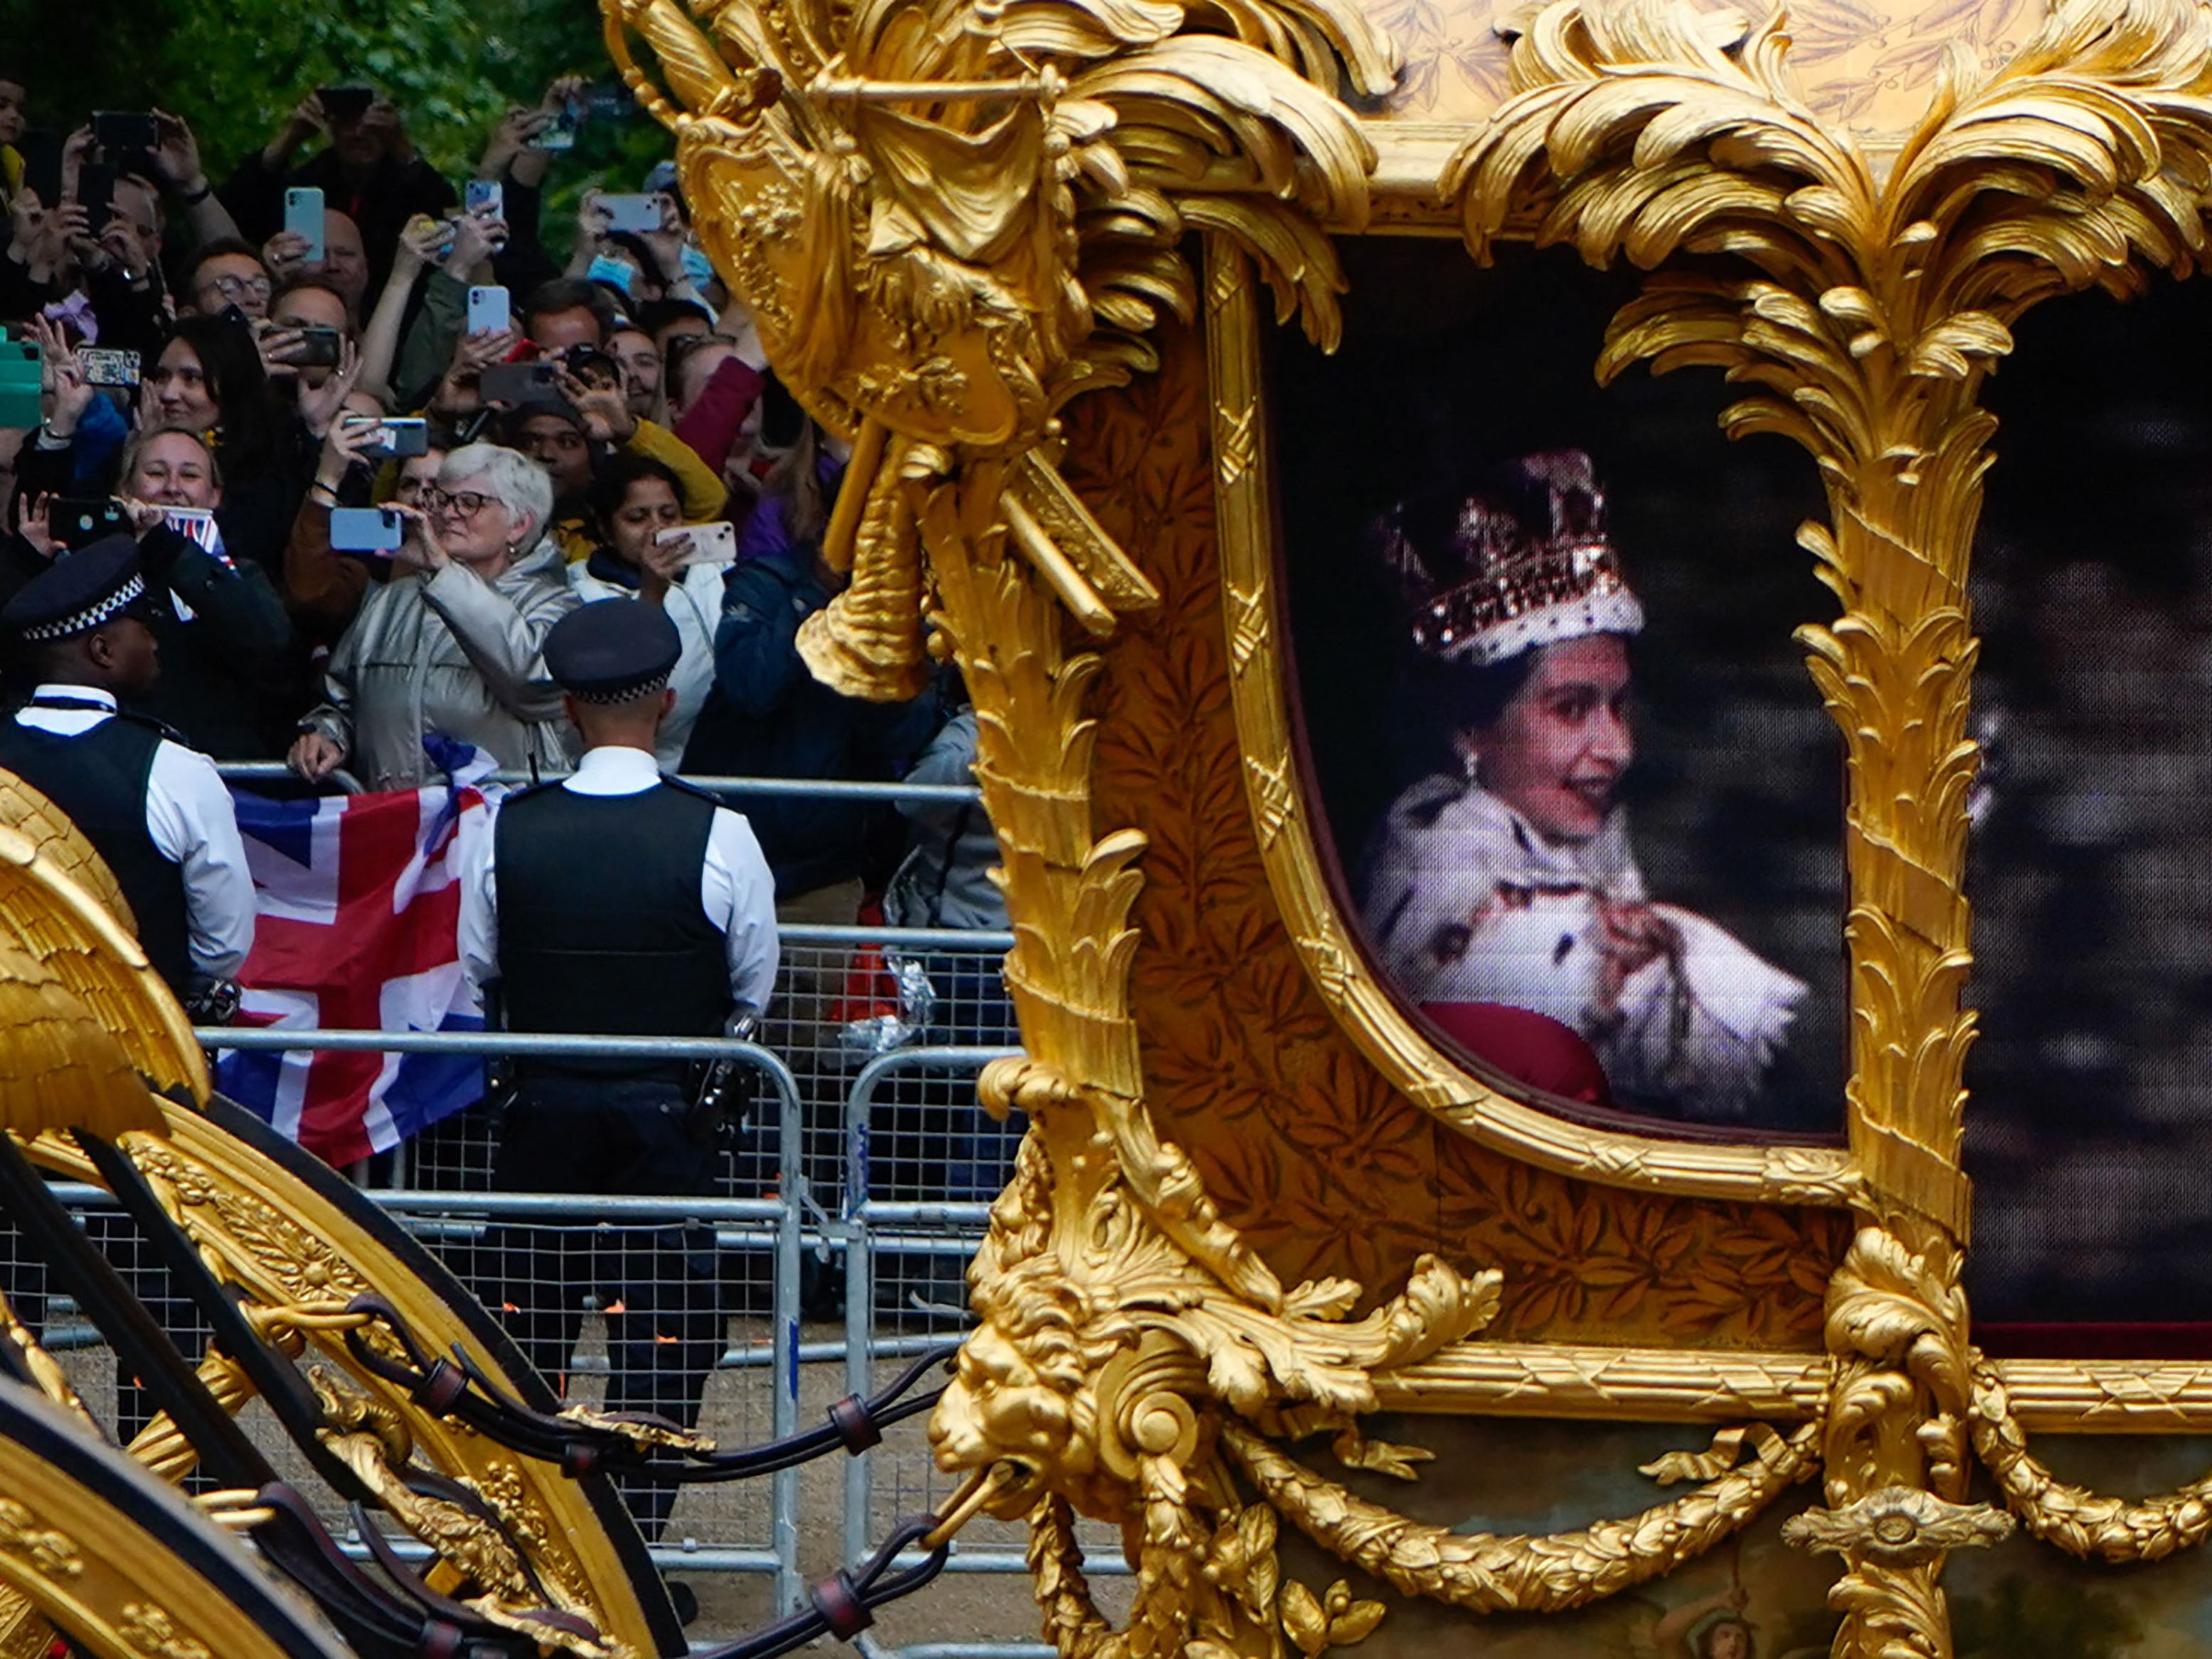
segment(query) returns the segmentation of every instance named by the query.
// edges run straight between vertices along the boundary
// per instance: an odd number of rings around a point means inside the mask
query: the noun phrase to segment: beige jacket
[[[542,662],[542,645],[553,623],[579,602],[568,585],[560,547],[547,537],[490,582],[457,562],[433,573],[398,576],[370,592],[329,660],[325,679],[326,701],[302,723],[337,742],[346,752],[343,764],[369,790],[416,787],[430,769],[421,748],[423,734],[434,732],[483,748],[501,769],[563,774],[572,769],[574,737],[562,714],[560,694]]]

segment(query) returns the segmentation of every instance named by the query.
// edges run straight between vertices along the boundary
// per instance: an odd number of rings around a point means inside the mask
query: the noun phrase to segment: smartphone
[[[91,115],[91,129],[94,143],[106,152],[143,150],[149,151],[158,148],[160,137],[156,118],[151,112],[95,111]]]
[[[662,198],[659,194],[641,193],[607,195],[599,198],[610,215],[610,230],[635,234],[648,234],[660,231],[663,222]]]
[[[499,286],[471,287],[467,295],[466,332],[471,335],[500,331],[510,327],[512,319],[510,296],[507,289]]]
[[[337,507],[331,513],[330,543],[333,551],[386,556],[397,550],[403,544],[405,523],[399,513],[389,507],[350,508]]]
[[[374,435],[374,442],[368,453],[380,459],[403,459],[427,454],[428,447],[428,433],[426,421],[417,417],[396,417],[382,420]]]
[[[660,532],[655,540],[663,544],[688,535],[693,544],[684,562],[685,569],[700,565],[726,565],[735,562],[737,549],[737,533],[735,525],[728,520],[682,526]]]
[[[309,245],[302,258],[307,264],[320,264],[325,257],[324,193],[319,188],[291,186],[284,191],[284,231],[305,238]]]
[[[582,112],[576,100],[571,99],[556,113],[552,121],[530,141],[532,147],[541,150],[564,151],[574,149]]]
[[[128,519],[120,503],[113,499],[88,500],[64,498],[52,501],[49,507],[49,533],[56,542],[74,550],[115,532],[128,533]]]
[[[63,136],[51,129],[34,129],[27,131],[15,145],[24,159],[23,185],[35,194],[42,206],[50,209],[59,204],[63,192]]]
[[[292,367],[336,367],[340,358],[341,334],[336,329],[307,326],[298,329],[301,339],[289,360]]]
[[[87,162],[80,167],[76,200],[83,206],[89,231],[95,237],[106,228],[112,216],[112,194],[118,172],[110,165]]]
[[[356,86],[319,88],[317,96],[325,118],[333,126],[355,125],[365,116],[376,94],[372,88]]]
[[[0,428],[35,428],[40,425],[43,416],[41,385],[43,368],[42,349],[34,340],[0,340]]]
[[[641,113],[640,106],[626,85],[619,82],[590,83],[581,89],[576,100],[581,115],[591,119],[619,120],[629,118]]]
[[[485,402],[516,406],[556,395],[556,368],[550,362],[532,362],[495,364],[483,370],[479,383],[481,395]]]
[[[483,213],[495,217],[503,216],[503,184],[498,180],[471,179],[465,185],[464,204],[465,210],[471,215]]]
[[[106,387],[135,387],[141,383],[141,359],[138,352],[124,349],[85,347],[76,352],[76,362],[88,385]]]

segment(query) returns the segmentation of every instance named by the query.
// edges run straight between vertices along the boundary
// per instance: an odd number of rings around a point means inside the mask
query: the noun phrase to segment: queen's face
[[[1462,733],[1460,743],[1483,787],[1520,813],[1547,840],[1559,843],[1583,842],[1596,835],[1613,809],[1622,774],[1633,757],[1633,742],[1627,719],[1630,674],[1625,641],[1615,635],[1596,635],[1542,647],[1528,678],[1488,727]]]

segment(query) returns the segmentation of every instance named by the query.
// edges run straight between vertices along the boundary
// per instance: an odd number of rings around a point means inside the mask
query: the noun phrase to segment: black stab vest
[[[162,854],[147,828],[147,800],[151,768],[162,737],[149,722],[117,714],[76,736],[60,735],[24,725],[12,716],[0,717],[0,764],[45,793],[76,824],[106,862],[137,918],[138,940],[155,969],[181,998],[192,975],[185,887],[180,865]]]
[[[725,933],[702,909],[702,877],[716,805],[711,799],[665,781],[640,793],[590,796],[553,782],[515,794],[502,805],[495,822],[494,871],[501,991],[507,1028],[514,1031],[698,1036],[720,1036],[732,1009]],[[632,1060],[567,1060],[518,1065],[520,1074],[684,1075],[686,1061],[656,1066]]]

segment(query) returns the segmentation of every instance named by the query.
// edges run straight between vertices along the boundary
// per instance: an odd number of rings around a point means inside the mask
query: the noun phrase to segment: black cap
[[[583,702],[617,704],[658,691],[666,684],[682,653],[682,642],[676,628],[661,605],[627,598],[611,598],[587,604],[563,617],[548,634],[543,652],[549,672],[563,690]]]
[[[127,535],[114,532],[63,556],[20,589],[0,612],[0,618],[15,637],[28,644],[52,641],[92,631],[142,605],[147,592],[136,542]]]
[[[584,416],[568,398],[555,394],[533,397],[512,407],[506,414],[506,428],[511,435],[519,437],[524,425],[532,418],[549,416],[561,418],[580,432],[588,434],[588,427]]]

